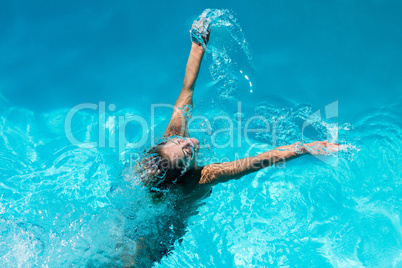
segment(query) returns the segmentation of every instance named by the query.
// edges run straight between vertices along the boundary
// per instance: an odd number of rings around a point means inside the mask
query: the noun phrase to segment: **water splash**
[[[242,29],[240,25],[232,12],[226,9],[206,9],[199,17],[198,21],[204,21],[209,24],[209,28],[211,29],[210,40],[207,47],[207,52],[212,58],[212,63],[209,68],[212,77],[214,81],[213,85],[217,87],[218,93],[220,98],[227,99],[233,98],[237,95],[240,84],[242,80],[246,81],[251,93],[253,85],[249,78],[250,74],[245,71],[246,66],[252,67],[252,58],[250,50]]]

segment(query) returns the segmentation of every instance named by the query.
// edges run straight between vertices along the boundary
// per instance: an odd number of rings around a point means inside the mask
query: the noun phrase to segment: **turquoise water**
[[[105,2],[57,4],[49,2],[2,1],[0,12],[0,34],[2,58],[0,62],[0,267],[106,267],[121,264],[123,249],[132,247],[133,236],[156,238],[160,233],[154,226],[162,223],[163,243],[174,243],[174,248],[155,267],[241,267],[262,266],[285,267],[402,267],[401,189],[402,102],[400,12],[402,6],[399,2],[389,1],[319,3],[311,1],[302,3],[270,2],[219,3],[185,2],[175,5],[165,2],[151,4],[122,2],[113,6]],[[212,30],[209,50],[203,63],[196,89],[193,117],[204,116],[204,120],[194,120],[193,134],[204,146],[199,162],[204,165],[218,159],[255,155],[278,146],[296,142],[327,139],[341,143],[345,147],[335,158],[322,159],[306,156],[280,166],[267,169],[214,187],[211,195],[178,216],[170,205],[175,199],[156,205],[140,185],[123,173],[130,157],[142,152],[167,126],[171,110],[159,107],[152,115],[151,103],[174,103],[180,89],[190,45],[188,32],[193,19],[210,7],[229,9],[216,16]],[[73,107],[84,103],[97,104],[96,109],[84,109],[74,115],[70,132],[81,142],[97,142],[98,146],[75,146],[68,140],[64,121]],[[270,132],[250,133],[251,148],[242,134],[246,121],[256,115],[269,119]],[[126,118],[143,117],[149,128],[142,128],[138,122],[126,125],[125,138],[132,143],[146,137],[146,144],[138,148],[129,144],[121,147],[119,116]],[[213,119],[224,114],[234,122],[233,132],[223,131],[214,137],[219,146],[233,139],[235,145],[215,149],[210,134],[230,127],[230,123]],[[99,111],[104,101],[106,114],[99,119]],[[313,123],[302,133],[303,124],[309,120]],[[321,120],[317,120],[316,111],[321,111]],[[251,127],[260,127],[259,121]]]

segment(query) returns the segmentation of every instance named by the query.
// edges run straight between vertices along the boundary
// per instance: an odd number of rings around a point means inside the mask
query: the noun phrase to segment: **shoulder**
[[[219,170],[216,166],[216,164],[213,164],[209,165],[198,167],[194,169],[190,170],[185,174],[183,176],[184,181],[189,182],[198,183],[196,184],[202,185],[209,184],[214,181],[219,177],[219,172],[216,171]]]
[[[217,180],[220,176],[222,172],[222,167],[218,164],[211,164],[204,166],[195,168],[190,170],[186,173],[183,176],[184,181],[190,182],[196,182],[199,184],[209,184]]]
[[[187,182],[191,181],[192,182],[199,182],[202,175],[202,170],[203,172],[204,167],[196,167],[198,168],[191,169],[184,174],[183,176],[183,180]]]
[[[216,171],[219,170],[219,169],[217,164],[212,164],[210,165],[202,166],[188,171],[186,174],[184,174],[183,178],[187,181],[197,182],[199,184],[208,184],[217,179],[219,172]]]

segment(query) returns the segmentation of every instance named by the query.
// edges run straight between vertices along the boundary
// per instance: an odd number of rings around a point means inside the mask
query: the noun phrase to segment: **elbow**
[[[194,90],[195,86],[195,83],[191,83],[191,82],[184,81],[183,84],[183,85],[182,89],[187,90]]]

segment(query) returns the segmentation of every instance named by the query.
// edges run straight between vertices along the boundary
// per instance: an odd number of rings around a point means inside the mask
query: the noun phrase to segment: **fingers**
[[[336,143],[331,143],[327,140],[325,141],[315,141],[304,145],[306,149],[310,154],[315,155],[325,155],[331,153],[336,152],[340,150],[340,144]]]
[[[210,32],[211,30],[209,21],[204,17],[200,16],[198,20],[193,21],[191,32],[192,36],[192,41],[198,44],[203,42],[205,46],[209,41]]]

